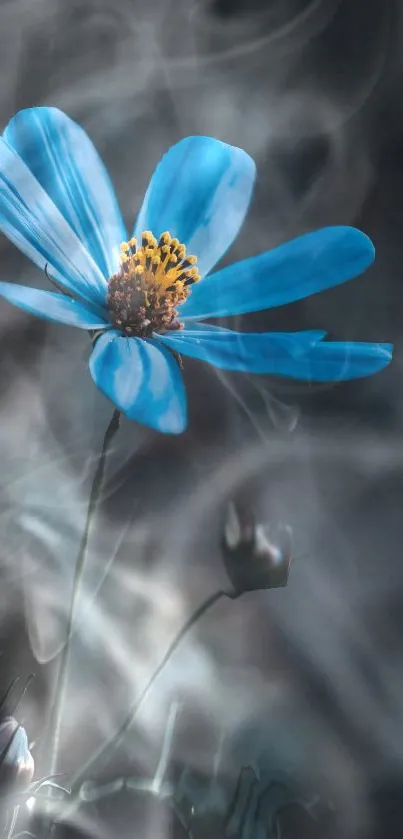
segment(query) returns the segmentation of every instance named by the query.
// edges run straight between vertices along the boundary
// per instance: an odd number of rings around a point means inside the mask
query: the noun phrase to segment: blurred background
[[[374,267],[353,282],[279,309],[248,316],[228,324],[246,330],[327,329],[333,339],[395,342],[393,365],[370,379],[326,386],[219,372],[186,358],[184,374],[189,397],[189,429],[181,438],[162,437],[133,423],[123,422],[108,455],[105,493],[91,533],[78,630],[73,642],[58,764],[67,787],[102,742],[114,733],[186,619],[202,600],[226,584],[219,543],[224,506],[235,494],[246,493],[263,525],[289,524],[293,532],[293,562],[288,587],[219,601],[184,639],[110,762],[92,767],[82,806],[72,809],[60,835],[154,839],[270,839],[378,839],[400,837],[403,817],[403,447],[403,321],[403,2],[396,0],[0,0],[0,122],[3,127],[19,108],[42,104],[59,106],[86,128],[110,170],[127,224],[131,225],[156,162],[168,146],[190,133],[210,134],[247,150],[258,165],[257,185],[247,221],[224,262],[229,263],[326,224],[354,224],[372,236],[378,254]],[[16,713],[33,743],[37,779],[48,772],[46,734],[74,572],[96,459],[112,408],[91,383],[87,365],[91,343],[82,331],[38,321],[3,302],[0,306],[0,686],[4,692],[14,677],[36,675]],[[2,237],[0,241],[1,279],[48,287],[45,277]],[[39,805],[32,798],[22,814],[20,828],[45,837]]]

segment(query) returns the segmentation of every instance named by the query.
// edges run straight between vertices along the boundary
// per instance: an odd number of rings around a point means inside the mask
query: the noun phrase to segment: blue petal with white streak
[[[109,324],[106,320],[98,316],[95,310],[80,302],[59,294],[20,285],[14,283],[0,282],[0,296],[16,306],[32,314],[44,319],[88,330],[107,328]]]
[[[244,372],[279,375],[307,381],[328,381],[353,379],[373,374],[387,366],[392,358],[392,345],[371,343],[322,341],[325,333],[317,330],[293,333],[238,333],[227,330],[202,331],[201,328],[195,331],[187,330],[181,333],[167,333],[159,337],[165,344],[182,355],[198,359],[219,368]]]
[[[163,433],[178,434],[185,429],[187,421],[186,396],[183,382],[179,367],[173,355],[168,349],[152,340],[148,340],[123,337],[116,329],[105,333],[98,338],[91,356],[89,364],[92,378],[101,391],[128,417]]]
[[[138,238],[143,230],[150,229],[157,238],[166,230],[186,245],[188,253],[196,255],[198,259],[198,270],[201,276],[205,275],[223,255],[236,237],[246,215],[252,193],[256,168],[254,162],[245,151],[210,137],[196,136],[186,138],[170,148],[160,161],[150,181],[134,230],[134,235]]]
[[[105,303],[106,289],[106,282],[99,268],[67,222],[20,157],[4,140],[0,137],[0,230],[24,253],[43,270],[48,263],[51,275],[67,290],[72,292],[88,302],[102,307]]]
[[[193,286],[191,295],[180,308],[180,318],[203,318],[236,315],[266,309],[295,301],[340,284],[360,274],[373,262],[375,252],[371,240],[360,230],[346,226],[324,228],[298,237],[278,247],[254,257],[241,261],[205,278]]]
[[[2,136],[7,144],[17,152],[91,255],[106,279],[117,271],[119,264],[119,244],[126,239],[126,231],[113,187],[106,169],[89,137],[81,127],[57,108],[49,107],[24,109],[13,117]]]

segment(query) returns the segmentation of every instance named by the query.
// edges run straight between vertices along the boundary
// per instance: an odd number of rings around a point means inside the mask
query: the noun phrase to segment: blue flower
[[[326,333],[318,330],[293,333],[239,333],[202,322],[206,319],[253,312],[294,301],[341,283],[360,274],[373,262],[374,250],[368,236],[351,227],[329,227],[299,237],[275,249],[210,273],[236,237],[249,206],[255,175],[255,164],[245,151],[209,137],[187,137],[168,150],[152,176],[132,234],[129,240],[109,176],[85,131],[57,109],[44,107],[20,111],[9,123],[0,141],[0,228],[8,238],[49,275],[59,292],[46,291],[4,282],[0,284],[0,296],[37,316],[97,333],[89,365],[94,383],[125,415],[164,433],[181,433],[186,426],[186,397],[178,357],[189,356],[225,369],[319,381],[349,379],[369,375],[385,367],[391,361],[391,344],[323,341]]]

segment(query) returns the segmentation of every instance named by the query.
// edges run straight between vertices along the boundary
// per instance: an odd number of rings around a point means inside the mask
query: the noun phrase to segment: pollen
[[[176,238],[172,238],[169,232],[164,232],[157,240],[151,231],[144,231],[139,239],[134,238],[120,244],[120,269],[108,281],[107,303],[114,325],[128,336],[147,337],[156,332],[180,329],[182,325],[179,321],[177,307],[186,300],[191,291],[191,286],[201,279],[196,266],[197,258],[186,253],[186,247]]]

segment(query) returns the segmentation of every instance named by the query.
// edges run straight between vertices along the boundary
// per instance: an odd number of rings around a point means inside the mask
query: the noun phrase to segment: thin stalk
[[[225,591],[219,590],[204,600],[183,625],[171,643],[149,681],[138,698],[133,704],[117,732],[98,749],[91,757],[80,771],[73,777],[71,785],[74,788],[79,787],[89,773],[95,766],[98,761],[103,760],[108,757],[108,753],[113,751],[117,747],[127,731],[131,726],[158,677],[183,639],[205,613],[219,600],[223,597],[228,596]]]
[[[52,776],[56,774],[61,725],[63,716],[68,676],[71,646],[71,641],[74,634],[76,612],[86,559],[89,534],[91,525],[100,497],[104,476],[106,456],[111,442],[119,427],[120,421],[120,412],[115,410],[105,433],[101,451],[99,455],[91,489],[85,525],[80,547],[75,566],[72,595],[69,612],[66,639],[62,652],[54,700],[48,728],[51,744],[51,750],[50,769],[48,774]]]
[[[18,805],[14,807],[13,812],[10,823],[10,826],[7,833],[7,839],[12,839],[17,821],[19,812],[19,805]]]

